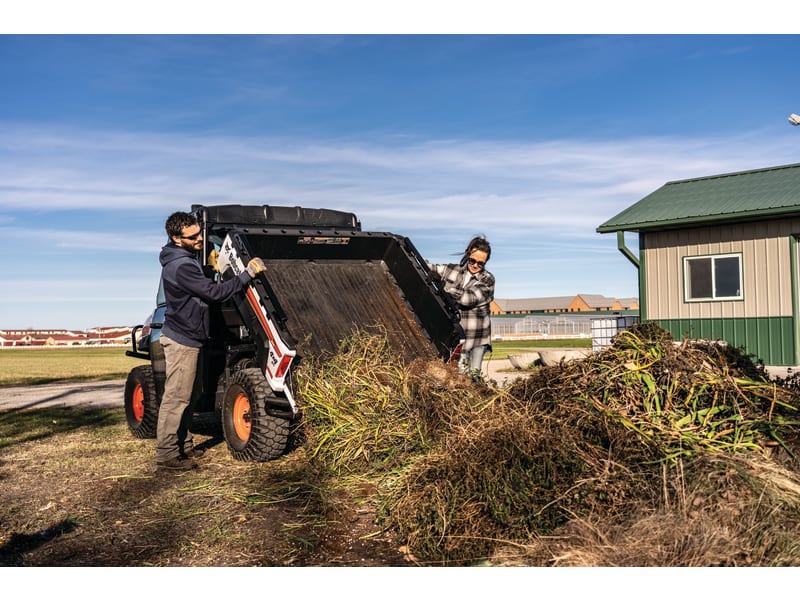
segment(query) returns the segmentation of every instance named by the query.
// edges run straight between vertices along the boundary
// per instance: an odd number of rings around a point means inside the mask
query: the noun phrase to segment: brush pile
[[[308,364],[298,377],[304,409],[308,456],[320,475],[332,479],[345,475],[374,483],[381,519],[420,564],[473,564],[479,561],[508,564],[699,566],[724,565],[800,565],[800,477],[796,469],[800,396],[793,385],[770,381],[765,372],[737,349],[710,343],[675,343],[667,332],[647,322],[618,334],[611,347],[583,360],[540,368],[504,389],[460,375],[453,367],[423,360],[405,366],[394,360],[381,337],[359,332],[332,359]]]

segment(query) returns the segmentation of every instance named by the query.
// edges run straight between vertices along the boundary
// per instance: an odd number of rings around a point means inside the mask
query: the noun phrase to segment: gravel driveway
[[[96,382],[75,382],[0,388],[0,411],[63,407],[123,408],[125,379]]]

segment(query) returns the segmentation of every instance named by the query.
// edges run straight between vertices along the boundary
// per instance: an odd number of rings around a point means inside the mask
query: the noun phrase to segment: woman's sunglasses
[[[472,258],[468,258],[468,261],[469,265],[474,266],[478,266],[476,267],[482,268],[485,266],[485,262],[476,260]]]

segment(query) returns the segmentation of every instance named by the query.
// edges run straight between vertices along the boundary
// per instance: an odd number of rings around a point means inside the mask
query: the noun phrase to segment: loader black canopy
[[[338,350],[339,343],[358,329],[378,328],[385,332],[393,349],[404,358],[449,358],[463,336],[456,307],[430,275],[424,260],[408,238],[387,232],[364,232],[355,214],[325,209],[290,207],[228,205],[212,207],[194,207],[205,226],[207,243],[219,245],[229,233],[238,242],[243,258],[258,256],[265,260],[268,268],[262,279],[268,307],[300,354],[324,355]],[[229,327],[239,326],[235,315],[228,314],[226,321]]]

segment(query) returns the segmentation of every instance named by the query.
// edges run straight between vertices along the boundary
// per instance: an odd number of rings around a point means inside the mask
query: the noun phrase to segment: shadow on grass
[[[77,528],[77,522],[70,520],[65,520],[33,534],[13,534],[8,541],[0,546],[0,566],[22,566],[24,562],[24,555],[60,536],[71,532]]]
[[[53,436],[83,428],[100,428],[125,423],[125,413],[119,409],[73,408],[67,407],[57,407],[32,410],[14,410],[0,412],[0,450],[15,444],[45,439]],[[193,417],[192,432],[212,438],[203,443],[203,448],[212,447],[224,442],[221,424],[214,413],[198,413]]]
[[[63,408],[44,408],[33,410],[8,411],[0,413],[0,450],[19,443],[45,439],[63,433],[89,427],[100,427],[116,425],[125,421],[125,414],[118,409],[78,409],[61,407]]]

